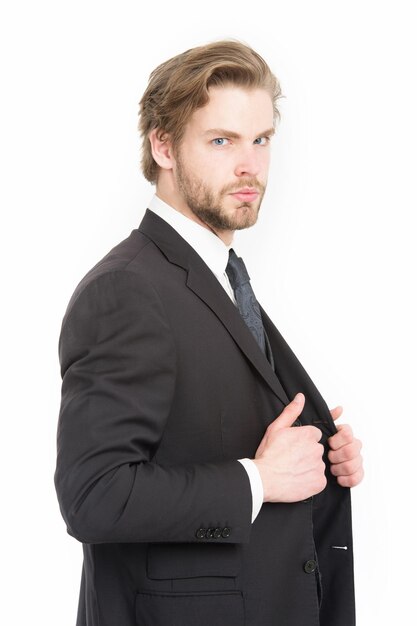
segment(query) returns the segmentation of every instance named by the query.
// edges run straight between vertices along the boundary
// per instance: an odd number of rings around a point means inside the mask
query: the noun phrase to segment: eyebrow
[[[215,135],[218,137],[228,137],[232,138],[237,139],[241,138],[241,135],[233,131],[221,128],[213,128],[215,129],[210,129],[204,132],[204,135]],[[271,136],[275,134],[275,128],[271,128],[261,132],[256,136],[258,137],[267,136]]]

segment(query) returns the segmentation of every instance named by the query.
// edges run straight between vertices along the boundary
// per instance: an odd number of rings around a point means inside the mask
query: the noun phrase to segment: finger
[[[353,475],[361,468],[363,464],[363,460],[361,455],[359,455],[353,459],[349,461],[336,464],[332,464],[330,468],[331,472],[334,476],[349,476]]]
[[[328,453],[328,458],[331,463],[339,463],[351,460],[357,456],[358,456],[362,447],[362,442],[358,439],[354,439],[352,443],[346,445],[336,450],[330,450]]]
[[[329,437],[328,442],[330,447],[334,450],[338,449],[343,446],[352,443],[353,439],[354,439],[353,434],[352,428],[348,424],[344,424],[337,427],[338,432],[334,436]]]
[[[362,480],[364,476],[364,470],[362,466],[356,473],[350,476],[338,476],[337,479],[338,484],[343,487],[353,487],[359,484]]]
[[[311,433],[312,439],[313,439],[318,442],[322,439],[323,435],[322,431],[318,428],[314,426],[310,425],[305,425],[307,426],[302,426],[301,429],[305,432]]]
[[[305,401],[305,396],[301,393],[297,393],[293,400],[288,404],[282,412],[275,420],[273,423],[275,429],[280,429],[290,427],[300,415],[304,407]]]
[[[336,420],[342,415],[343,411],[343,407],[339,405],[339,406],[336,407],[330,410],[331,415],[334,421],[335,420]]]

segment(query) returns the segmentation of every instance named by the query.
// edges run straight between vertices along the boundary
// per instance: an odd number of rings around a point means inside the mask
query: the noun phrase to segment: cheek
[[[206,152],[196,149],[190,150],[187,154],[185,165],[188,173],[195,178],[200,179],[207,180],[210,175],[211,163],[210,157]]]
[[[268,172],[270,164],[270,159],[271,155],[269,150],[266,150],[261,156],[261,162],[260,160],[261,165],[261,169],[266,173]]]
[[[200,180],[208,187],[214,190],[219,190],[224,186],[227,181],[227,176],[230,167],[227,159],[224,154],[220,155],[216,155],[204,153],[195,153],[190,160],[190,166],[189,171],[194,174],[195,177]]]

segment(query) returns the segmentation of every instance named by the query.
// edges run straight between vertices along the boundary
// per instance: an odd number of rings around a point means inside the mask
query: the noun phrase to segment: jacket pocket
[[[158,593],[150,592],[139,592],[136,597],[136,626],[244,626],[244,605],[242,593],[237,591],[221,592],[210,592],[186,594],[172,593]]]

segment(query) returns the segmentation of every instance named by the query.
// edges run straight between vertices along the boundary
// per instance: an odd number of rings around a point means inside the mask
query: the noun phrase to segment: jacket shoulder
[[[150,249],[157,250],[152,241],[137,229],[134,229],[129,236],[115,246],[85,274],[76,287],[69,301],[64,317],[64,321],[76,302],[84,291],[94,284],[105,280],[106,275],[109,277],[118,274],[120,277],[124,275],[127,277],[133,273],[137,275],[143,274],[146,278],[146,263],[142,262],[146,250]]]

